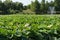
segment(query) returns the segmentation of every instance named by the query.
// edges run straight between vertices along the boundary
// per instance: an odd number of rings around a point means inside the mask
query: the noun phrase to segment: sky
[[[23,5],[27,5],[31,3],[31,1],[34,1],[34,0],[12,0],[13,2],[20,2],[23,3]],[[51,0],[45,0],[50,2]],[[41,0],[38,0],[39,2],[41,2]],[[4,1],[4,0],[1,1]],[[53,1],[53,0],[52,1]]]

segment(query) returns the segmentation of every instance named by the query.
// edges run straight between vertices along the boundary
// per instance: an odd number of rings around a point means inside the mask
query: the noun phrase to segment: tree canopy
[[[5,0],[3,3],[2,0],[0,0],[0,14],[12,14],[16,13],[23,12],[23,10],[27,10],[28,9],[32,11],[34,13],[38,14],[43,13],[44,14],[45,12],[46,14],[49,8],[49,6],[54,6],[56,10],[56,11],[60,11],[60,0],[55,0],[50,2],[43,0],[40,2],[37,0],[31,2],[31,4],[27,5],[24,6],[21,2],[14,2],[11,0]]]

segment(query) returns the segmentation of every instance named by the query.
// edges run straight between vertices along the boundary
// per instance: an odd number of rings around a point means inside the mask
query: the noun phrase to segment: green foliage
[[[12,14],[15,13],[13,14],[17,13],[22,12],[23,8],[23,4],[18,2],[12,2],[11,0],[7,0],[3,2],[1,0],[0,3],[0,12],[1,10],[0,14]]]
[[[38,16],[34,15],[30,16],[31,15],[27,16],[29,15],[24,15],[18,16],[20,15],[16,16],[0,16],[0,36],[1,34],[0,39],[2,40],[6,40],[4,39],[9,40],[38,40],[36,39],[43,40],[54,40],[56,36],[57,39],[59,39],[60,35],[60,17],[58,16]]]
[[[40,3],[37,1],[39,0],[35,0],[35,2],[32,2],[31,6],[31,10],[37,14],[41,13],[40,12]]]
[[[55,2],[55,5],[56,11],[60,11],[60,0],[55,0],[54,4]]]
[[[45,0],[43,0],[40,2],[37,0],[36,0],[33,2],[30,3],[32,4],[26,5],[23,6],[23,4],[19,2],[14,2],[11,0],[5,0],[3,3],[2,0],[0,0],[0,14],[14,14],[22,12],[25,10],[29,10],[28,9],[33,12],[30,13],[41,14],[39,13],[43,14],[41,13],[47,13],[47,12],[49,8],[49,6],[54,6],[56,11],[59,13],[60,9],[60,0],[56,0],[49,2],[47,1],[46,3]]]
[[[45,5],[46,13],[49,7],[49,3],[50,2],[46,1],[46,7]]]
[[[44,13],[45,11],[45,0],[42,0],[41,5],[41,9],[40,7],[41,11],[42,12]]]

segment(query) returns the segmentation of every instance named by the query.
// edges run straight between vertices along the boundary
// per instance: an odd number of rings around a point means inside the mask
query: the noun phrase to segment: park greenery
[[[14,2],[11,0],[6,0],[3,2],[0,0],[0,14],[12,14],[21,13],[19,14],[23,13],[22,14],[26,13],[30,13],[33,14],[31,13],[40,14],[44,14],[48,12],[46,11],[48,11],[50,6],[53,7],[55,7],[55,11],[60,11],[60,0],[55,0],[50,2],[46,1],[45,3],[45,0],[43,0],[40,2],[37,0],[36,0],[33,2],[32,0],[31,4],[27,5],[24,5],[20,2]]]
[[[10,15],[9,16],[7,15],[3,16],[0,16],[0,40],[60,40],[60,16],[56,16],[50,15],[52,16],[46,15],[47,16],[41,15],[43,16],[37,15],[14,15],[16,16]]]
[[[25,5],[24,5],[20,2],[14,2],[11,0],[5,0],[3,3],[2,0],[0,0],[0,40],[60,40],[60,14],[59,16],[58,14],[60,10],[60,0],[55,0],[50,2],[43,0],[41,2],[37,1],[39,0],[31,1],[31,4]],[[49,7],[55,7],[55,11],[57,11],[57,14],[56,12],[57,15],[48,15]],[[35,15],[37,14],[46,14],[44,15]],[[10,14],[12,15],[9,15]]]

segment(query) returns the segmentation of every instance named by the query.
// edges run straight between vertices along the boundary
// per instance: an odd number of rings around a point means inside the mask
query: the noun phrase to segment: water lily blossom
[[[25,27],[27,27],[31,24],[27,23],[26,22]]]
[[[50,28],[54,25],[49,25],[46,27]]]

